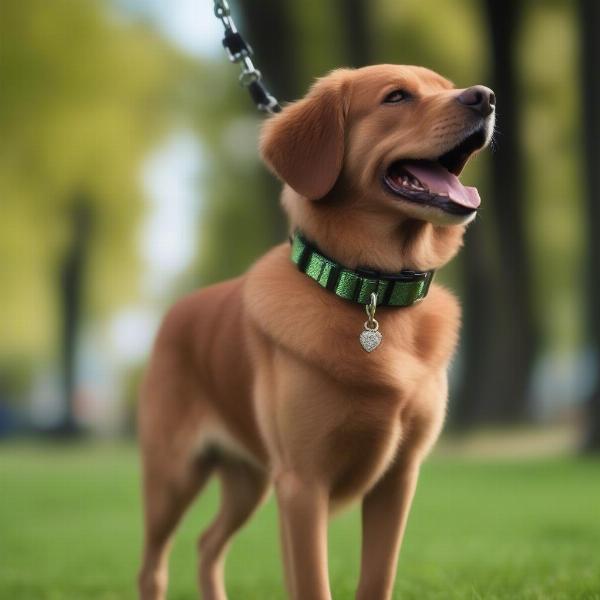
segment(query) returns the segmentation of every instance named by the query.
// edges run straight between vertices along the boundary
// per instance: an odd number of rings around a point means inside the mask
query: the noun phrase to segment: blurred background
[[[279,186],[260,163],[256,150],[258,130],[263,119],[238,83],[238,69],[228,62],[221,45],[222,29],[209,0],[5,0],[0,13],[0,389],[0,463],[12,454],[15,473],[45,452],[35,439],[131,439],[137,385],[161,316],[174,299],[195,288],[242,272],[266,249],[285,238],[285,224],[277,201]],[[462,343],[453,365],[448,434],[441,447],[486,456],[580,456],[600,450],[600,107],[600,3],[590,0],[461,0],[336,0],[330,1],[232,0],[232,12],[271,91],[284,103],[302,96],[315,78],[334,68],[384,62],[426,65],[453,80],[459,88],[482,82],[494,89],[499,100],[495,148],[472,161],[462,180],[480,187],[484,210],[469,229],[464,250],[438,277],[458,294],[465,310]]]
[[[129,432],[137,382],[161,315],[173,300],[189,290],[242,272],[257,256],[285,237],[285,223],[277,201],[279,185],[257,160],[257,132],[263,119],[237,82],[238,69],[228,63],[221,46],[222,28],[208,0],[29,1],[4,3],[2,15],[0,199],[2,203],[0,290],[0,436],[25,431],[104,434]],[[400,1],[275,2],[234,2],[233,12],[271,89],[283,103],[300,97],[316,77],[338,66],[389,62],[427,65],[452,79],[459,88],[481,82],[493,87],[499,97],[496,148],[475,160],[463,178],[478,185],[486,202],[479,221],[469,230],[465,250],[440,276],[463,299],[465,318],[462,345],[454,367],[450,422],[457,430],[492,424],[560,424],[577,429],[580,447],[600,448],[599,342],[600,266],[597,228],[600,224],[598,73],[600,23],[595,2]]]

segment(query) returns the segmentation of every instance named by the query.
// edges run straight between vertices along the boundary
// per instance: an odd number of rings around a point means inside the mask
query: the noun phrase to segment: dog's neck
[[[439,268],[448,262],[460,249],[465,228],[461,226],[435,226],[430,223],[402,217],[396,211],[384,214],[370,210],[368,202],[336,198],[319,201],[313,201],[303,198],[285,185],[282,195],[282,204],[289,218],[291,231],[299,230],[312,240],[328,255],[350,268],[368,267],[385,272],[398,272],[405,269],[425,271]]]

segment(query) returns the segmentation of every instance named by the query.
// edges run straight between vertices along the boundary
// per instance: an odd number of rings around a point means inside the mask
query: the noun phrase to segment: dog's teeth
[[[410,184],[414,189],[423,190],[425,189],[422,183],[416,178],[411,176],[410,179]]]

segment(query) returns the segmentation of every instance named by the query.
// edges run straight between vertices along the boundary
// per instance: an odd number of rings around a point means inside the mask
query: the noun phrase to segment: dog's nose
[[[458,102],[473,109],[478,112],[484,117],[487,117],[495,108],[496,101],[494,92],[489,88],[482,85],[476,85],[462,91],[457,98]]]

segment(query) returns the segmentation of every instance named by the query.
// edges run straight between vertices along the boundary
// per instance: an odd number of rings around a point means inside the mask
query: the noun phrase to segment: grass
[[[529,599],[600,600],[600,462],[563,458],[525,460],[479,460],[456,458],[433,458],[424,466],[399,565],[395,597],[409,600],[448,599]],[[117,600],[135,597],[134,579],[138,563],[140,527],[137,458],[133,447],[92,445],[56,446],[11,443],[0,445],[0,598],[14,600]],[[235,541],[228,560],[227,583],[231,599],[261,600],[284,599],[274,504],[271,498]],[[213,484],[188,514],[177,536],[171,560],[170,600],[195,599],[195,539],[216,509],[219,491]],[[357,578],[360,536],[357,510],[336,517],[330,529],[330,571],[335,600],[352,599]]]

